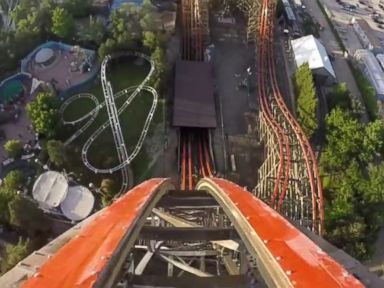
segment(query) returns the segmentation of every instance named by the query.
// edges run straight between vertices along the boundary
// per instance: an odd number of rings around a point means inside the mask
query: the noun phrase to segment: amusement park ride
[[[133,188],[108,207],[94,214],[25,259],[0,279],[0,287],[12,284],[23,287],[223,287],[339,287],[384,287],[378,278],[374,277],[358,262],[329,244],[321,238],[324,232],[324,211],[321,184],[314,154],[309,143],[300,127],[287,109],[280,94],[275,74],[272,43],[275,1],[261,0],[259,12],[259,26],[257,38],[257,68],[263,73],[256,73],[259,101],[260,136],[266,147],[267,157],[259,172],[259,184],[252,193],[239,186],[224,179],[215,178],[208,146],[207,133],[202,129],[197,133],[188,129],[181,129],[180,142],[180,184],[168,179],[151,179]],[[202,0],[181,0],[181,20],[183,27],[183,54],[187,61],[203,61],[203,39]],[[120,165],[112,169],[124,169],[134,156],[129,156],[121,142],[121,131],[110,85],[107,81],[103,86],[112,126],[116,128],[114,136],[116,144],[120,149]],[[200,179],[193,178],[193,158],[199,164]],[[146,85],[131,90],[135,95]],[[153,93],[156,102],[158,95],[149,88]]]

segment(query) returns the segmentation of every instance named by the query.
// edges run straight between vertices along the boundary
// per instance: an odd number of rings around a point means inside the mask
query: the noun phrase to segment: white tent
[[[83,186],[72,186],[74,187],[69,187],[68,192],[66,197],[60,206],[61,210],[65,216],[69,219],[74,221],[78,221],[82,220],[88,216],[91,212],[93,208],[95,200],[93,195],[90,190]]]
[[[34,184],[32,192],[34,199],[40,203],[42,207],[50,209],[51,208],[58,207],[64,200],[67,194],[68,190],[68,183],[66,178],[61,173],[54,171],[49,171],[40,175]]]
[[[298,67],[307,62],[308,62],[310,70],[321,69],[325,69],[334,79],[336,76],[329,58],[327,53],[323,45],[312,35],[308,35],[291,41],[291,45],[294,55],[297,67]]]

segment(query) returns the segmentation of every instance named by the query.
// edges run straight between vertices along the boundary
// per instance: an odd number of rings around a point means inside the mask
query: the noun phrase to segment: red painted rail
[[[107,264],[110,258],[125,234],[132,228],[136,221],[140,216],[145,206],[150,202],[156,191],[167,179],[151,179],[137,186],[116,201],[83,229],[79,235],[66,244],[54,255],[50,258],[46,262],[35,275],[27,280],[22,287],[27,288],[47,287],[52,288],[92,287],[100,274]]]
[[[338,287],[352,288],[357,287],[364,287],[358,280],[302,233],[277,212],[247,191],[241,187],[227,180],[215,178],[203,179],[201,182],[211,183],[217,194],[224,194],[236,205],[237,211],[231,211],[236,215],[242,215],[261,239],[269,251],[277,261],[282,270],[286,273],[293,287],[329,288]]]

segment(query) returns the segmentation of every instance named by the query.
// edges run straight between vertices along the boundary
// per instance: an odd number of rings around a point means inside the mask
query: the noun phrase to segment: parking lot
[[[349,53],[352,54],[358,49],[362,49],[362,47],[350,24],[353,18],[360,18],[366,20],[376,36],[384,46],[384,4],[374,3],[368,0],[342,0],[338,1],[334,0],[320,0],[332,14],[332,20],[342,39]],[[316,14],[316,11],[311,11],[311,14]],[[372,14],[376,13],[376,15]]]

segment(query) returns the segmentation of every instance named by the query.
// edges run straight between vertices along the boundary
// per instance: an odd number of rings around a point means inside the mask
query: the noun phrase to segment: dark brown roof
[[[175,96],[173,114],[173,125],[180,127],[192,127],[215,128],[217,124],[213,91],[213,84],[211,63],[205,62],[199,62],[179,60],[176,64],[175,87]]]

